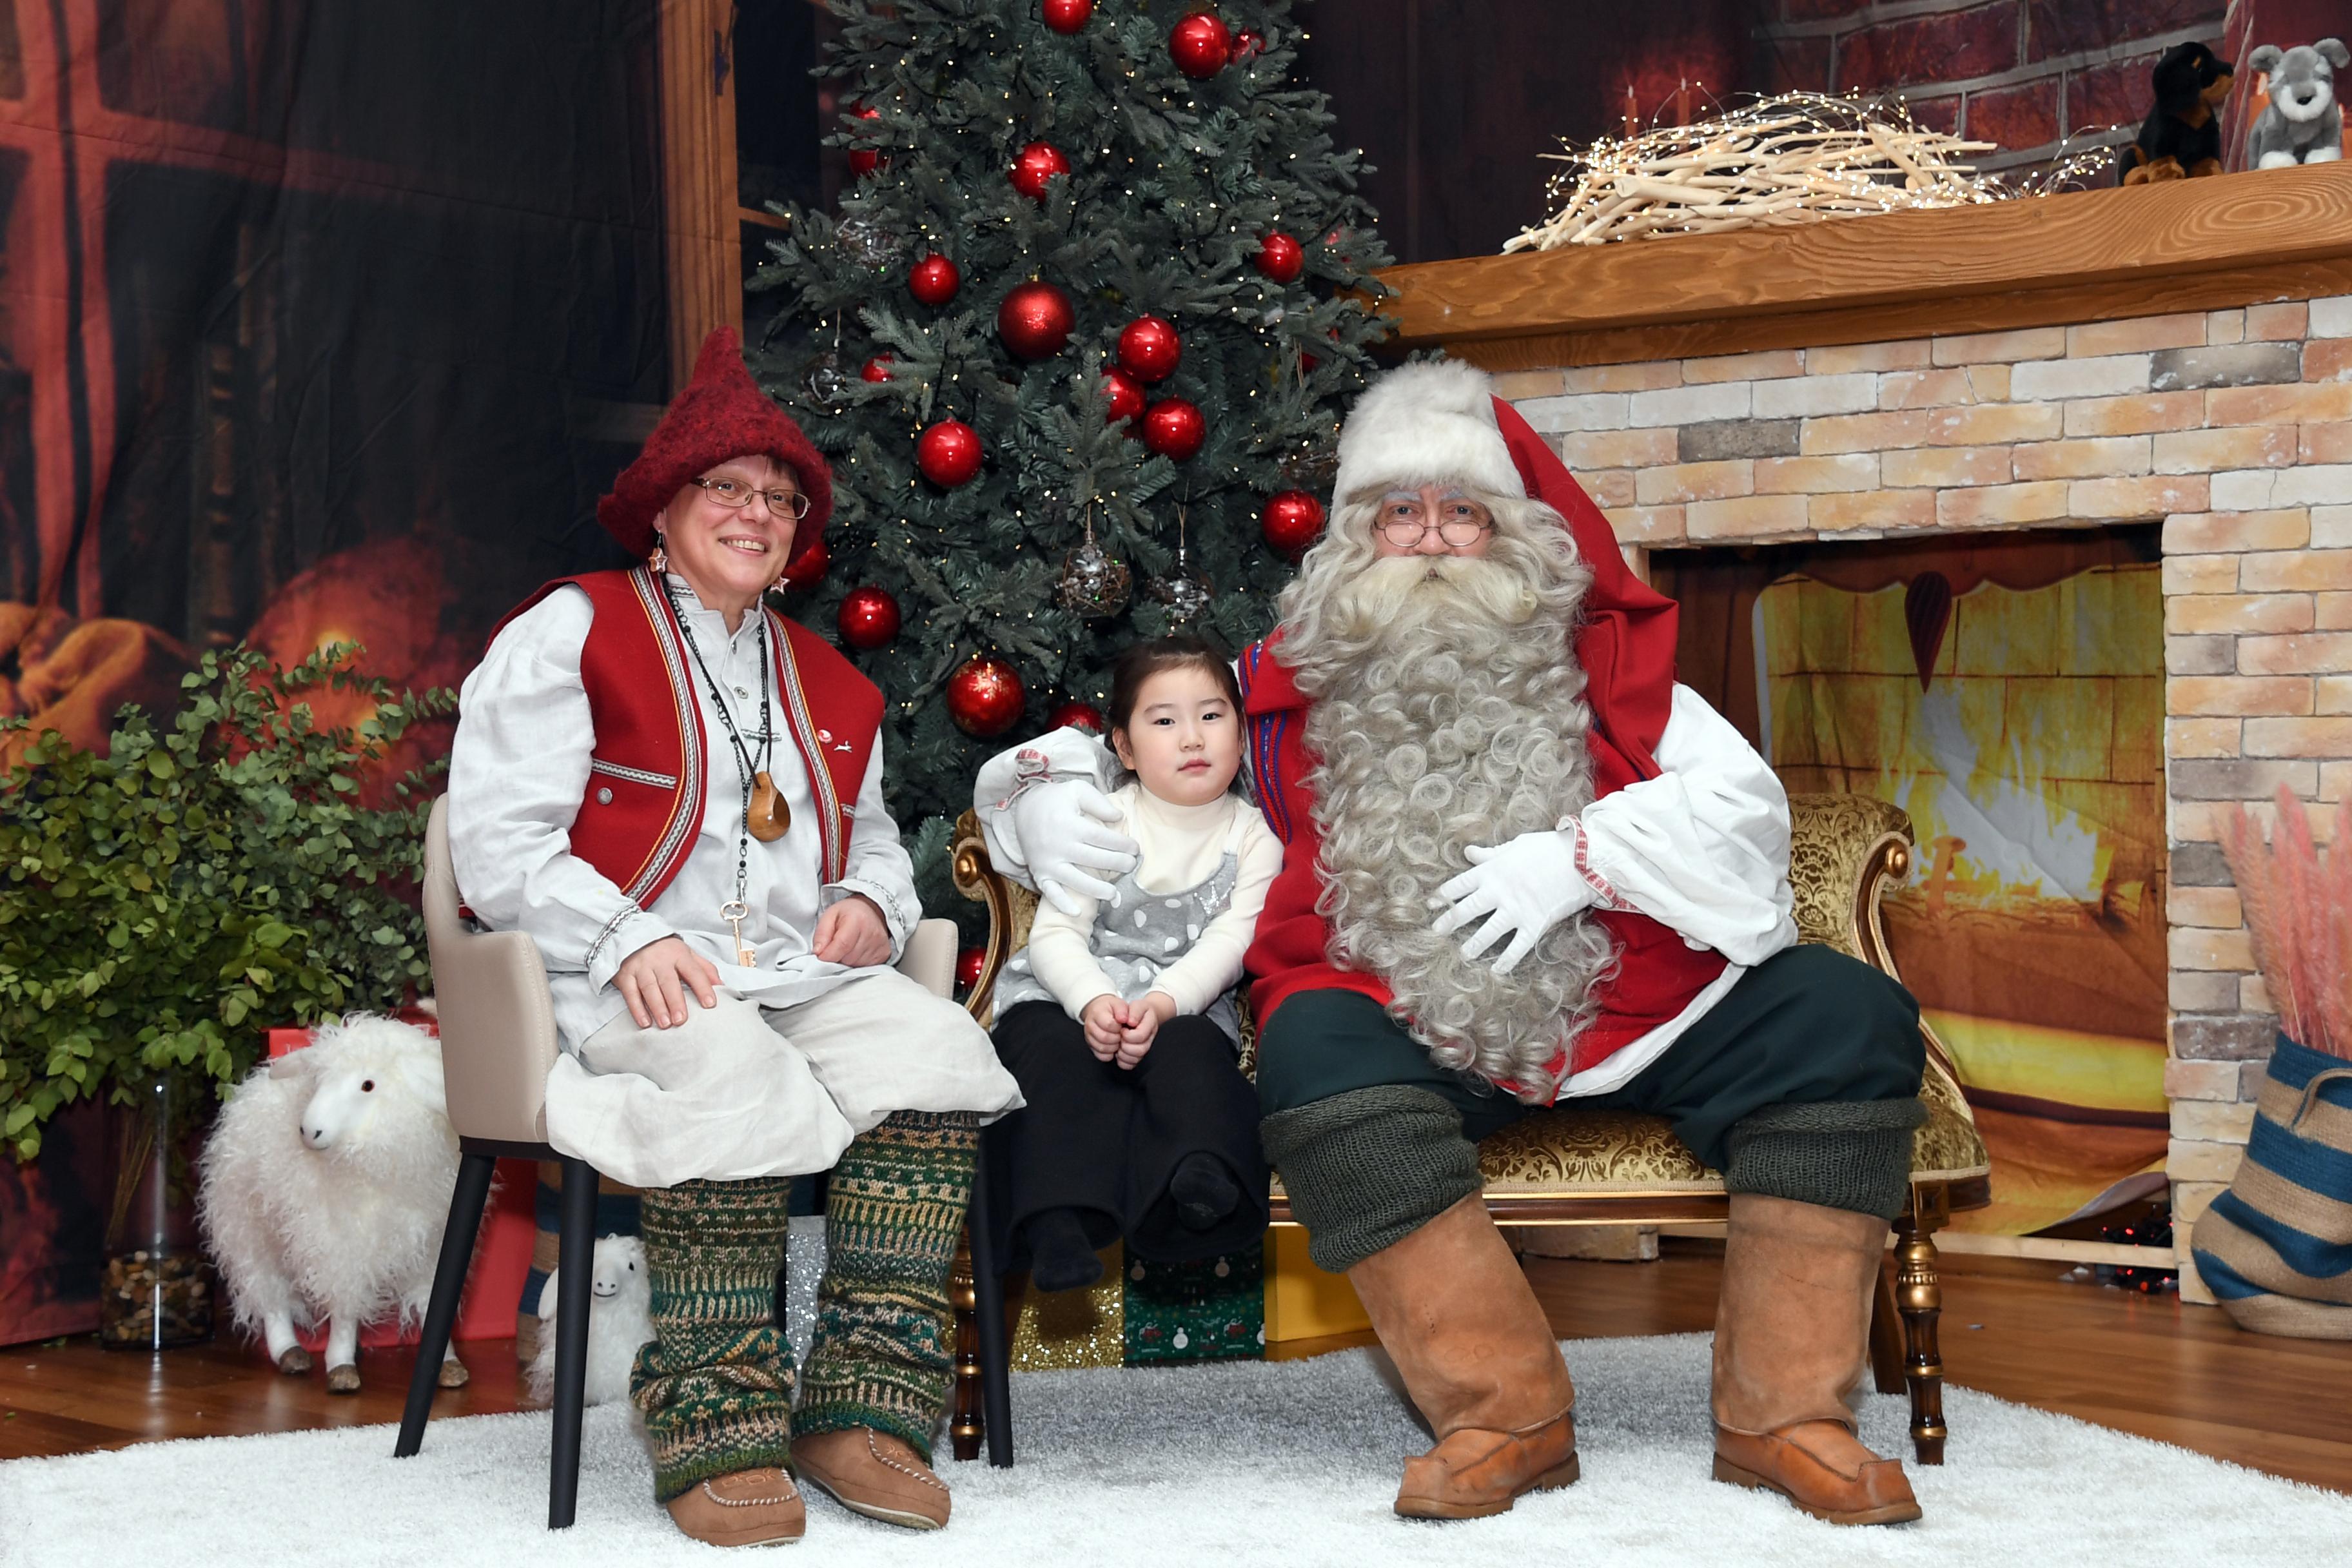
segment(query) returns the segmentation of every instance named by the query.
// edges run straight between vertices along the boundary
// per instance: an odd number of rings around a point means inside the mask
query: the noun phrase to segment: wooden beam
[[[1443,345],[1491,369],[1591,363],[2037,325],[2299,298],[2352,289],[2352,164],[2338,163],[1971,206],[1399,267],[1380,275],[1396,293],[1382,302],[1406,348]]]
[[[670,357],[674,389],[684,385],[702,341],[715,326],[742,324],[741,267],[735,113],[735,78],[730,0],[660,0],[657,35]]]

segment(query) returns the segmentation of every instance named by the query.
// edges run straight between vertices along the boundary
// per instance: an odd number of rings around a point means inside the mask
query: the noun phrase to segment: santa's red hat
[[[794,534],[790,565],[817,545],[833,504],[829,467],[797,425],[755,384],[744,362],[738,331],[721,326],[710,331],[700,349],[689,382],[675,397],[637,458],[615,479],[613,491],[598,501],[597,517],[602,526],[633,555],[646,556],[656,545],[654,518],[688,480],[731,458],[761,453],[791,468],[810,504]]]

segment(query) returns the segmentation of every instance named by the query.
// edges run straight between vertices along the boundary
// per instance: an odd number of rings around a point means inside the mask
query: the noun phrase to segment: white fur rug
[[[1705,1336],[1675,1336],[1574,1342],[1583,1480],[1492,1520],[1440,1525],[1401,1522],[1388,1511],[1401,1458],[1426,1445],[1371,1351],[1282,1363],[1021,1374],[1013,1382],[1019,1466],[1008,1471],[942,1460],[956,1502],[949,1531],[918,1535],[867,1522],[819,1498],[795,1560],[968,1568],[1106,1563],[1311,1565],[1522,1563],[2067,1564],[2255,1561],[2268,1567],[2344,1563],[2352,1500],[1958,1388],[1948,1391],[1951,1463],[1912,1472],[1927,1516],[1914,1526],[1839,1531],[1708,1477]],[[86,1568],[111,1562],[233,1568],[268,1563],[649,1567],[715,1560],[675,1532],[650,1498],[648,1467],[624,1405],[589,1411],[578,1525],[560,1536],[543,1530],[550,1419],[543,1413],[436,1421],[420,1458],[394,1462],[391,1426],[142,1446],[117,1452],[0,1464],[0,1561],[14,1568]],[[1881,1451],[1908,1453],[1901,1399],[1873,1399],[1864,1434]]]

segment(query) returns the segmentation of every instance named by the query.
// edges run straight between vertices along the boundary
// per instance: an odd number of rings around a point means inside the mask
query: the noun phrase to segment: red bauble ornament
[[[927,255],[910,268],[908,280],[910,292],[921,303],[935,308],[943,306],[954,297],[961,285],[961,272],[953,262],[942,255],[932,253]]]
[[[853,174],[861,177],[874,173],[881,164],[883,154],[877,149],[853,147],[848,151],[847,163]],[[879,110],[870,106],[862,106],[852,111],[853,117],[866,121],[875,121],[880,118]]]
[[[866,382],[878,384],[889,381],[893,362],[890,355],[883,354],[870,359],[865,363],[860,371],[861,379]]]
[[[1074,35],[1083,30],[1091,17],[1095,0],[1042,0],[1041,14],[1045,25],[1054,31],[1066,35]]]
[[[1234,34],[1229,58],[1231,63],[1238,64],[1246,62],[1263,52],[1267,43],[1263,34],[1254,29],[1243,29]]]
[[[1230,60],[1234,39],[1225,24],[1213,13],[1202,11],[1185,17],[1170,32],[1169,44],[1170,53],[1179,69],[1189,78],[1203,79],[1216,75]]]
[[[1179,462],[1188,460],[1199,451],[1205,438],[1205,420],[1200,410],[1192,404],[1181,398],[1170,398],[1151,406],[1145,416],[1143,439],[1148,449]]]
[[[836,620],[842,641],[855,648],[869,650],[883,647],[898,635],[901,626],[901,614],[897,601],[889,592],[877,586],[866,585],[852,590],[844,599]]]
[[[1278,283],[1286,284],[1296,279],[1303,271],[1305,258],[1303,247],[1297,239],[1276,231],[1265,235],[1255,265],[1263,275]]]
[[[1103,387],[1109,402],[1105,423],[1111,424],[1132,419],[1145,411],[1147,398],[1141,384],[1127,373],[1117,368],[1106,368],[1103,374]]]
[[[1104,732],[1105,726],[1102,713],[1091,705],[1082,701],[1071,700],[1055,707],[1047,716],[1049,730],[1071,727],[1086,729],[1098,735]]]
[[[829,551],[821,538],[792,563],[781,578],[782,584],[790,589],[807,590],[824,577],[830,565]]]
[[[985,948],[975,945],[960,948],[957,955],[954,973],[954,984],[959,991],[968,993],[978,984],[985,960]]]
[[[1075,309],[1069,297],[1059,286],[1035,279],[1009,290],[997,315],[998,331],[1007,348],[1018,358],[1034,361],[1060,353],[1075,326]]]
[[[1326,519],[1324,508],[1315,496],[1302,490],[1286,490],[1271,497],[1261,513],[1262,533],[1267,544],[1281,555],[1295,560],[1320,536]]]
[[[1181,355],[1181,339],[1172,323],[1157,315],[1144,315],[1130,322],[1121,332],[1118,344],[1118,366],[1142,383],[1159,383],[1177,368]]]
[[[971,480],[980,470],[983,454],[978,433],[964,423],[951,418],[940,421],[924,430],[918,440],[918,466],[927,479],[944,488],[954,488]]]
[[[1020,720],[1025,705],[1025,691],[1017,671],[1008,661],[991,656],[975,656],[956,670],[948,682],[946,699],[950,718],[961,729],[980,739],[1002,734]]]
[[[1062,152],[1051,144],[1041,141],[1029,143],[1019,152],[1007,177],[1013,188],[1034,200],[1042,201],[1045,198],[1047,181],[1057,175],[1066,175],[1070,170],[1069,161]]]

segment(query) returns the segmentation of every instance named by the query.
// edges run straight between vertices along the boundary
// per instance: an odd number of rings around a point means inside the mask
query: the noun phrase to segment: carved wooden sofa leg
[[[1906,1338],[1894,1286],[1892,1257],[1884,1260],[1876,1280],[1869,1335],[1869,1352],[1874,1389],[1881,1395],[1905,1393]]]
[[[954,1387],[950,1431],[954,1457],[961,1462],[979,1458],[984,1436],[977,1299],[972,1259],[968,1233],[961,1241],[950,1278],[949,1294],[954,1320]]]
[[[1896,1221],[1895,1299],[1903,1321],[1906,1371],[1912,1404],[1912,1435],[1919,1464],[1942,1465],[1948,1432],[1942,1408],[1943,1373],[1938,1339],[1941,1297],[1937,1252],[1931,1234],[1949,1217],[1946,1190],[1914,1186],[1912,1203]]]

